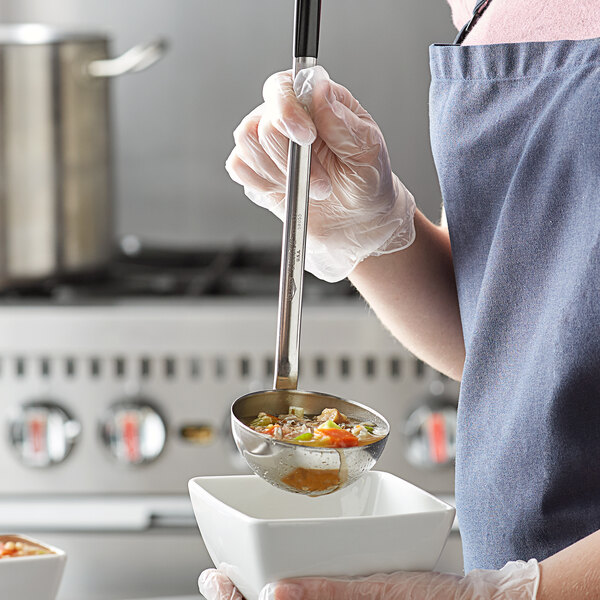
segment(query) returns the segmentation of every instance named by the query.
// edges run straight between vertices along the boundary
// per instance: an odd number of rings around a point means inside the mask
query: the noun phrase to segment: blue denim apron
[[[600,528],[600,39],[591,40],[469,46],[432,46],[430,52],[432,77],[430,109],[432,147],[448,219],[466,349],[466,357],[459,404],[456,473],[457,511],[463,537],[466,569],[502,567],[508,560],[536,558],[541,560]]]

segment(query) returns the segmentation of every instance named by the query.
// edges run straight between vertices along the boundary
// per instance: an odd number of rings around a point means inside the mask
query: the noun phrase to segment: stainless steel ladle
[[[310,177],[311,148],[290,142],[287,175],[286,212],[283,232],[274,389],[250,393],[237,399],[231,407],[231,424],[236,445],[254,472],[274,486],[290,491],[314,496],[330,493],[348,485],[370,470],[383,451],[389,431],[389,424],[383,416],[363,405],[324,393],[297,390],[303,280]],[[385,432],[384,437],[368,445],[336,449],[303,446],[275,439],[257,432],[244,424],[261,412],[276,414],[287,414],[290,406],[303,407],[306,414],[319,414],[324,408],[335,408],[351,418],[372,422]],[[320,20],[321,0],[296,0],[295,15],[294,78],[301,69],[317,65]]]

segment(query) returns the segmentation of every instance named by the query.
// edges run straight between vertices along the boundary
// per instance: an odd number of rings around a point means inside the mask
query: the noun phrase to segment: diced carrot
[[[272,425],[262,430],[261,433],[272,436],[275,428],[276,426],[274,425]]]
[[[348,430],[340,429],[320,429],[320,432],[330,440],[330,443],[326,444],[327,446],[334,447],[350,447],[357,446],[359,443],[358,438]]]

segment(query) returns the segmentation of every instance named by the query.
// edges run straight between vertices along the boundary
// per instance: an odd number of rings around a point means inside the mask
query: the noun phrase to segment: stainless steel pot
[[[43,25],[0,25],[0,288],[97,271],[105,267],[112,253],[112,172],[109,103],[109,81],[112,77],[145,69],[161,58],[167,48],[164,39],[135,47],[117,58],[109,58],[109,39],[105,34],[63,30]]]

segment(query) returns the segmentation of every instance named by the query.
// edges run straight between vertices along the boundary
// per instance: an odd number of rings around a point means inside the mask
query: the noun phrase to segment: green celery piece
[[[301,434],[294,438],[294,441],[308,441],[312,440],[313,434],[309,432],[306,432]]]
[[[343,429],[333,421],[332,420],[328,420],[323,424],[318,427],[318,429]]]
[[[250,427],[265,427],[276,423],[276,420],[265,414],[266,415],[260,416],[255,419],[250,423]]]

